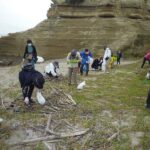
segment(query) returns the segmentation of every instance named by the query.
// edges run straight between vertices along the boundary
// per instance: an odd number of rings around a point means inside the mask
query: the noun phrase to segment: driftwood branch
[[[46,129],[46,132],[52,134],[53,135],[60,136],[60,134],[49,129]]]
[[[43,142],[45,146],[48,150],[52,150],[52,148],[48,143],[44,141],[45,142]]]
[[[43,132],[43,130],[39,128],[35,127],[31,125],[28,126],[34,130],[38,130],[37,131]]]
[[[112,141],[114,139],[119,135],[119,132],[117,132],[115,133],[107,139],[108,142]]]
[[[64,96],[65,95],[75,106],[76,104],[75,100],[73,100],[72,96],[63,92]]]
[[[81,147],[81,150],[84,149],[84,148],[86,144],[89,140],[91,138],[90,134],[88,134],[83,143]]]
[[[60,133],[60,135],[58,136],[54,135],[43,137],[32,139],[22,141],[12,144],[11,145],[11,146],[24,145],[36,142],[45,141],[47,141],[59,139],[70,137],[83,135],[87,133],[89,130],[90,129],[85,129],[85,130],[73,132],[74,133]]]
[[[44,135],[46,135],[47,129],[48,131],[51,123],[52,116],[50,114],[48,118],[47,124]]]
[[[53,143],[49,143],[44,141],[43,144],[44,142],[45,147],[49,150],[55,150],[56,148],[55,149],[55,144]]]
[[[77,105],[75,101],[72,97],[72,96],[64,92],[64,91],[57,88],[55,87],[54,89],[51,85],[51,87],[55,92],[57,90],[58,91],[67,97],[69,100],[67,100],[68,103],[72,103],[73,105]],[[58,92],[57,94],[59,94]]]
[[[5,105],[4,104],[2,96],[0,96],[2,108],[6,109]]]

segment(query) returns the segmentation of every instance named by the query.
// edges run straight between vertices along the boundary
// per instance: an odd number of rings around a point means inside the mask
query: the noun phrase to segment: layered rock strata
[[[131,55],[138,56],[136,55],[142,56],[145,51],[150,47],[150,9],[150,0],[83,0],[85,1],[76,5],[72,5],[68,4],[66,0],[53,0],[54,3],[47,13],[47,19],[40,23],[35,27],[31,29],[24,32],[10,34],[6,37],[0,38],[0,53],[4,55],[9,55],[22,56],[24,49],[25,43],[28,38],[31,38],[36,46],[39,54],[48,59],[51,58],[61,58],[66,57],[68,51],[74,48],[80,49],[86,47],[91,49],[95,47],[94,53],[99,56],[103,54],[103,46],[107,45],[113,50],[122,50]]]

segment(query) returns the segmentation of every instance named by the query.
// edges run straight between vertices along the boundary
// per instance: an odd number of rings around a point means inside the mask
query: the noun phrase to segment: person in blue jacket
[[[89,70],[90,59],[92,56],[91,50],[90,52],[88,49],[84,49],[84,50],[80,52],[80,55],[82,59],[81,62],[80,70],[80,74],[83,75],[83,71],[85,70],[86,74],[87,77]]]

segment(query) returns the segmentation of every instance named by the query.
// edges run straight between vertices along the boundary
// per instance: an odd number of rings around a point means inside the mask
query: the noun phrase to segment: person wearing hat
[[[58,78],[60,74],[59,67],[59,62],[58,61],[54,61],[50,63],[45,67],[45,73],[50,77]]]
[[[26,62],[31,62],[34,67],[35,62],[36,64],[37,58],[37,52],[35,47],[32,42],[32,40],[28,39],[27,42],[27,46],[26,44],[25,51],[23,57],[23,63],[26,59],[28,61]]]
[[[43,86],[45,81],[43,75],[39,72],[35,70],[32,64],[33,63],[28,63],[24,65],[22,69],[19,73],[19,79],[20,85],[22,89],[22,91],[24,102],[27,106],[28,105],[33,102],[32,98],[31,98],[34,88],[35,87],[40,90],[41,89],[43,89]]]
[[[89,70],[90,58],[92,58],[92,54],[91,51],[87,50],[89,49],[84,49],[84,50],[80,52],[80,55],[82,59],[81,62],[80,70],[80,74],[83,75],[83,71],[85,70],[86,74],[87,77]]]
[[[76,51],[78,50],[74,49],[72,51],[68,53],[67,59],[68,69],[68,85],[71,85],[72,81],[72,77],[73,78],[74,84],[77,85],[77,78],[78,66],[78,62],[81,61],[80,53]]]

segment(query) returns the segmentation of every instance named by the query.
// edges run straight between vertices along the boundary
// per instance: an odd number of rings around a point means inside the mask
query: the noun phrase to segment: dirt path
[[[18,83],[19,83],[18,80],[18,74],[21,69],[22,68],[18,65],[16,66],[0,67],[0,85],[1,89],[6,89]],[[67,67],[65,59],[61,59],[60,61],[59,59],[60,67],[60,71],[62,74],[63,75],[67,75]],[[40,64],[36,64],[35,68],[42,73],[44,73],[44,67],[51,61],[45,61],[45,62]],[[138,62],[137,60],[129,61],[131,60],[123,60],[121,63],[121,65],[125,65],[132,64]]]

